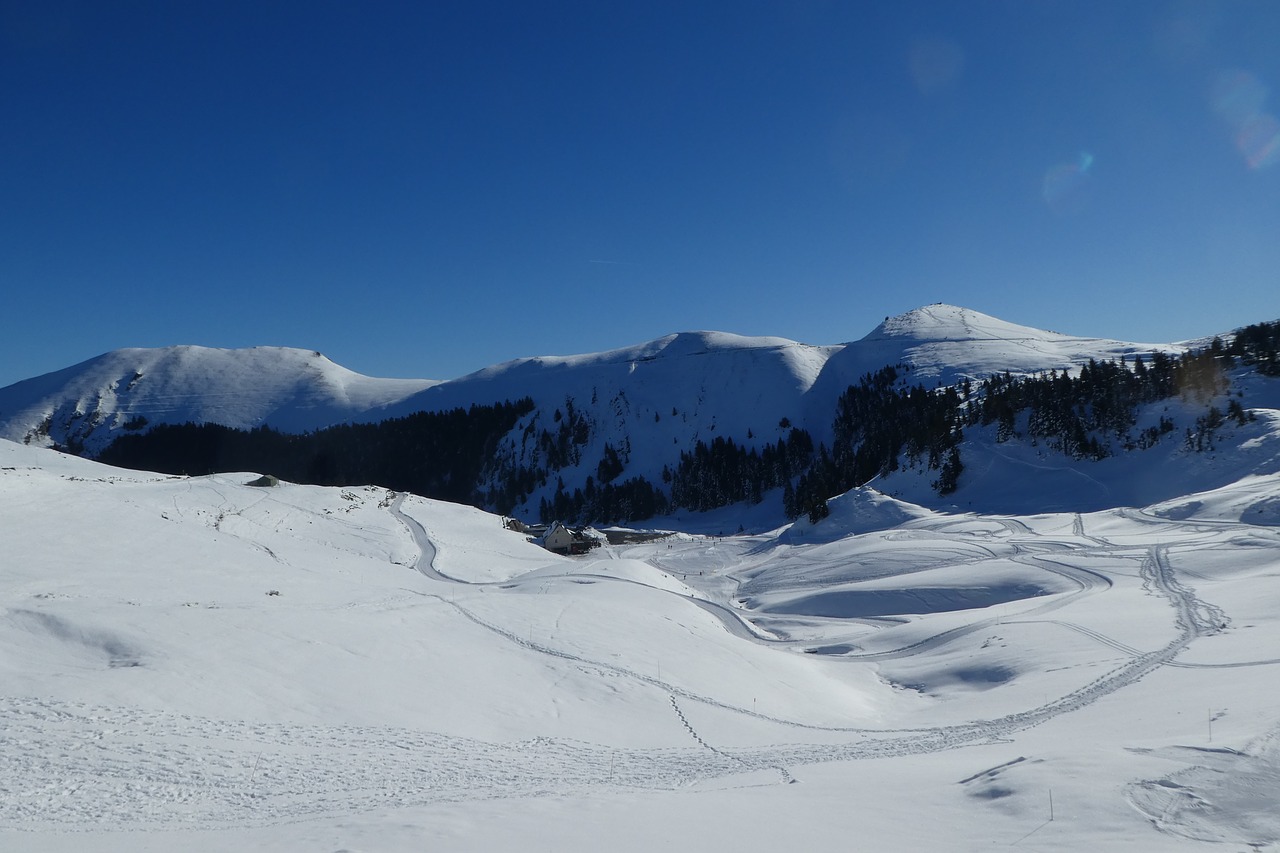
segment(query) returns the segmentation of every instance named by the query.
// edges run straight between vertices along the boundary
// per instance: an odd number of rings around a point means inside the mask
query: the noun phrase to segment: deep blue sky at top
[[[285,345],[316,349],[366,375],[450,378],[510,357],[598,351],[688,329],[714,329],[831,344],[862,337],[887,315],[942,300],[1058,332],[1152,341],[1181,340],[1280,315],[1280,2],[1003,1],[999,2],[689,2],[268,2],[0,1],[0,386],[120,347],[194,343],[212,346]]]

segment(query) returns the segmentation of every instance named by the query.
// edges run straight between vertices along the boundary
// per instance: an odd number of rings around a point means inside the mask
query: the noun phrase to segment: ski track
[[[21,697],[0,698],[0,828],[77,830],[111,825],[134,829],[217,828],[260,826],[387,807],[514,797],[565,796],[610,790],[673,790],[703,781],[758,771],[775,771],[783,782],[795,781],[787,766],[921,754],[998,741],[1084,707],[1171,663],[1197,638],[1217,633],[1229,625],[1225,614],[1179,581],[1168,560],[1168,544],[1148,547],[1140,572],[1145,588],[1166,600],[1174,613],[1175,636],[1159,650],[1142,652],[1083,626],[1058,620],[1018,620],[1054,623],[1085,635],[1127,656],[1128,660],[1080,688],[1035,707],[993,719],[920,729],[885,730],[823,726],[774,717],[726,703],[619,665],[587,659],[520,636],[437,594],[406,590],[438,601],[523,650],[632,679],[665,693],[694,746],[649,749],[617,748],[559,737],[500,743],[406,728],[257,723]],[[789,728],[848,733],[849,742],[725,748],[715,746],[687,719],[680,702],[698,703]],[[421,549],[413,567],[432,582],[464,584],[435,570],[435,549],[424,526],[401,511],[402,495],[387,506]],[[996,621],[985,618],[897,650],[862,655],[864,661],[921,652]],[[1111,583],[1103,575],[1026,555],[1044,568],[1070,578],[1082,587],[1067,598],[1100,590]],[[690,596],[680,596],[717,617],[737,637],[767,643],[724,606]],[[1126,550],[1085,535],[1077,516],[1076,533],[1098,547]]]

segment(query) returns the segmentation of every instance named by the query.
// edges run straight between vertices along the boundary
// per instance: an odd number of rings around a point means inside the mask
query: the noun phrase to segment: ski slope
[[[831,517],[759,535],[718,537],[672,532],[572,559],[547,554],[481,511],[368,488],[248,487],[252,472],[190,479],[125,472],[36,448],[0,441],[0,850],[344,850],[645,849],[772,850],[798,844],[815,849],[1199,850],[1280,845],[1274,793],[1279,789],[1280,485],[1273,474],[1142,508],[1023,515],[936,512],[864,489],[833,500]]]

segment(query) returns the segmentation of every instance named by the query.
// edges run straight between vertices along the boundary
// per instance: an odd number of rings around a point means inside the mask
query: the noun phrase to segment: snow
[[[371,378],[357,374],[330,361],[318,352],[280,347],[221,349],[192,346],[177,346],[155,349],[130,348],[113,351],[77,365],[0,389],[0,438],[48,444],[49,436],[34,433],[49,418],[51,434],[61,442],[69,435],[81,438],[91,452],[102,449],[132,418],[145,418],[148,424],[210,422],[243,429],[267,424],[287,432],[300,432],[370,415],[437,383],[431,380]]]
[[[211,850],[652,850],[655,846],[736,851],[887,849],[1188,850],[1277,846],[1280,714],[1273,686],[1280,663],[1280,476],[1265,472],[1140,506],[1020,513],[929,509],[866,487],[836,500],[822,523],[740,535],[669,534],[568,559],[540,550],[493,515],[377,488],[248,487],[256,472],[189,478],[120,471],[50,451],[0,440],[0,850]],[[889,604],[873,614],[844,607],[849,600]]]

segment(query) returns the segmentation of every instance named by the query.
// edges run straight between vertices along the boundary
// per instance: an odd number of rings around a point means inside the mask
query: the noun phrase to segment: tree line
[[[421,412],[376,423],[342,424],[303,434],[286,434],[266,426],[245,430],[213,424],[158,425],[144,433],[122,434],[98,456],[99,460],[115,466],[175,474],[202,474],[233,471],[268,472],[291,482],[337,486],[375,483],[385,487],[449,501],[478,504],[487,496],[478,491],[499,440],[535,407],[528,397],[521,400],[438,412]]]

